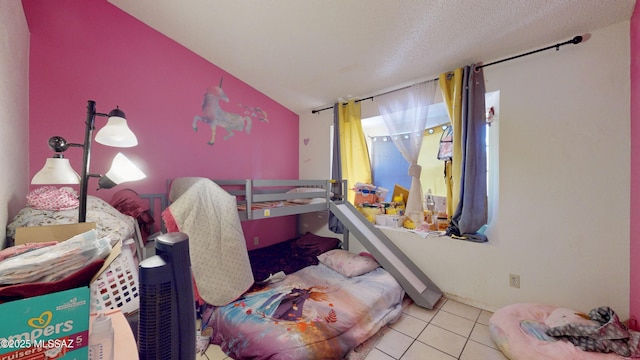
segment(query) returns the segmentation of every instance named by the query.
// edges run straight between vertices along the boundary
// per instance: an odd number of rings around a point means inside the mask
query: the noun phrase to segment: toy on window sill
[[[376,215],[383,214],[384,212],[382,207],[377,206],[374,204],[368,204],[364,203],[366,204],[360,204],[356,206],[357,210],[365,216],[369,222],[375,224],[375,219]]]
[[[401,208],[395,207],[393,203],[386,207],[385,208],[385,213],[388,215],[403,215],[404,213],[403,208]]]
[[[414,222],[408,217],[404,220],[403,225],[403,227],[407,229],[413,230],[416,229],[416,226]]]
[[[384,200],[388,191],[387,189],[370,184],[358,183],[351,190],[355,191],[356,193],[354,201],[354,205],[369,204],[375,204],[384,202]]]
[[[405,207],[404,197],[403,194],[399,194],[392,199],[395,204],[396,209],[397,208],[404,209]]]

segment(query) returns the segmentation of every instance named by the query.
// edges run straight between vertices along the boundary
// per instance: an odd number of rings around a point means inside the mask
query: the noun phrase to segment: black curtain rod
[[[504,62],[523,57],[537,53],[555,48],[557,52],[561,46],[572,44],[580,44],[583,40],[583,36],[578,35],[570,40],[550,46],[539,49],[507,58],[486,64],[477,66],[476,69],[480,69],[486,67]],[[357,103],[361,101],[374,99],[374,97],[383,95],[397,91],[403,90],[411,86],[406,86],[401,88],[393,90],[380,94],[353,101]],[[314,110],[312,110],[312,115],[326,110],[333,109],[333,105],[325,108]],[[439,78],[436,78],[430,81],[435,81],[439,80]]]

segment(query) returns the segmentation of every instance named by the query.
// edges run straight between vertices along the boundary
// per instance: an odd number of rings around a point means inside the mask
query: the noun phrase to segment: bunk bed
[[[332,191],[334,182],[327,180],[266,180],[245,179],[241,180],[212,180],[230,194],[236,197],[239,217],[241,221],[262,219],[272,217],[285,216],[320,211],[325,211],[329,209],[329,204],[336,196]]]
[[[168,231],[180,231],[189,234],[192,265],[197,290],[196,297],[209,304],[218,305],[226,304],[235,299],[250,287],[255,280],[252,275],[243,231],[240,221],[290,215],[307,212],[327,210],[331,199],[330,182],[309,180],[286,180],[282,181],[270,180],[212,180],[201,177],[181,177],[169,181],[168,199],[170,204],[163,212],[162,219]]]
[[[319,180],[216,180],[194,177],[169,180],[168,199],[171,204],[187,191],[192,192],[190,201],[182,201],[189,212],[193,212],[193,204],[203,201],[202,194],[215,185],[216,191],[222,191],[228,196],[225,200],[228,206],[227,210],[235,209],[241,221],[261,219],[320,211],[327,211],[343,225],[342,248],[349,250],[349,233],[355,234],[361,245],[381,264],[384,269],[393,275],[416,304],[431,310],[443,295],[441,291],[384,233],[369,222],[355,207],[345,200],[348,189],[345,181]],[[206,194],[210,200],[204,201],[200,213],[211,212],[208,203],[218,201],[216,197]],[[201,191],[190,189],[195,182],[200,182]],[[242,238],[241,250],[238,246],[238,252],[246,253],[246,245]],[[174,225],[167,230],[179,228],[173,223],[173,219],[169,219],[169,223]],[[237,276],[236,272],[229,270],[229,276]],[[249,284],[249,280],[245,278],[243,284]]]
[[[201,332],[211,343],[220,345],[224,352],[235,358],[274,359],[343,358],[351,351],[387,324],[400,318],[405,292],[395,278],[372,258],[352,253],[340,248],[340,240],[307,233],[303,236],[248,252],[239,220],[261,219],[315,211],[327,211],[334,196],[331,181],[298,180],[276,180],[214,181],[204,178],[177,178],[171,182],[168,207],[162,214],[168,231],[180,231],[188,233],[196,296],[200,303],[202,318]]]

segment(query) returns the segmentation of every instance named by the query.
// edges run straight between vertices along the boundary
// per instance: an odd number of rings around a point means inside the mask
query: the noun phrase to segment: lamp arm
[[[92,140],[92,136],[95,124],[96,108],[96,103],[92,100],[88,100],[87,109],[87,116],[85,124],[85,134],[83,148],[83,160],[80,189],[78,222],[86,222],[87,204],[88,182],[91,175],[89,172],[90,158]]]
[[[65,151],[70,147],[81,147],[85,146],[83,144],[73,143],[67,142],[63,137],[59,136],[54,136],[50,138],[49,138],[48,142],[49,148],[53,151],[57,153],[61,153]]]
[[[100,179],[100,180],[99,184],[104,181],[108,181],[106,180],[102,180],[106,177],[102,174],[87,174],[87,179],[91,178],[91,177]],[[99,185],[95,190],[99,190],[103,188]],[[115,183],[114,186],[116,185]]]

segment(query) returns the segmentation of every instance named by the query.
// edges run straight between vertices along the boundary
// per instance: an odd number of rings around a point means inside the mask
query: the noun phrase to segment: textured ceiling
[[[432,78],[442,72],[475,62],[489,62],[561,42],[606,26],[630,19],[636,0],[332,0],[185,0],[108,0],[113,4],[270,97],[298,114],[329,105],[341,98],[361,98]]]

